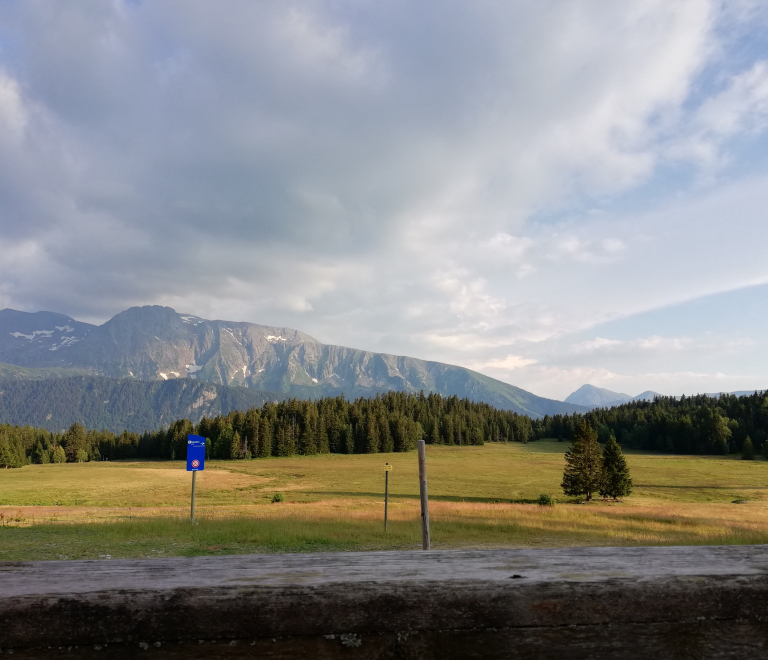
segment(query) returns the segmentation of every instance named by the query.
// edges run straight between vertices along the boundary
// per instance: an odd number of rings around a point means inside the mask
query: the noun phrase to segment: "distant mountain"
[[[605,407],[609,407],[622,404],[632,400],[630,395],[615,392],[588,384],[585,384],[566,398],[565,402],[590,408]]]
[[[663,396],[656,392],[648,390],[632,398],[633,401],[638,401],[642,400],[647,401],[653,401],[656,396]]]
[[[566,398],[565,402],[583,406],[591,409],[601,407],[608,407],[617,406],[627,402],[640,400],[653,401],[654,397],[661,395],[653,391],[646,391],[634,397],[623,393],[619,393],[615,392],[588,384],[585,384]]]
[[[21,367],[83,370],[94,375],[145,380],[187,379],[265,391],[275,391],[302,398],[343,395],[351,398],[394,390],[407,392],[432,391],[448,396],[455,395],[535,417],[560,413],[585,412],[582,406],[544,398],[462,367],[401,356],[377,353],[321,343],[302,332],[289,328],[207,319],[178,313],[169,307],[147,306],[127,309],[99,327],[79,322],[67,316],[48,312],[26,313],[8,309],[0,311],[0,360]]]
[[[117,379],[100,376],[42,377],[30,368],[22,379],[0,375],[0,421],[20,426],[29,425],[54,431],[61,431],[77,421],[90,429],[105,429],[118,433],[125,429],[136,432],[156,429],[177,419],[187,418],[196,423],[204,415],[209,417],[263,405],[267,401],[279,401],[287,396],[283,393],[255,391],[240,387],[230,387],[186,379],[177,379],[166,381],[140,381],[132,378]],[[7,374],[6,365],[0,365],[0,374]]]
[[[565,402],[586,407],[590,409],[601,407],[606,407],[617,406],[632,401],[653,401],[656,396],[663,396],[657,392],[649,390],[633,397],[626,394],[613,392],[609,390],[585,384],[566,398]],[[737,396],[752,395],[756,390],[747,390],[743,391],[710,393],[705,393],[705,396],[713,397],[717,397],[721,394],[731,394]]]

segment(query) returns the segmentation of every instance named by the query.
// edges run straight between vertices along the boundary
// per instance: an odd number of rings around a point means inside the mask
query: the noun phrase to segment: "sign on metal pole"
[[[189,434],[188,436],[187,457],[187,471],[200,471],[204,470],[205,453],[206,445],[206,440],[201,436]]]
[[[188,436],[187,455],[187,470],[192,472],[191,512],[190,519],[194,523],[195,504],[196,472],[204,470],[206,440],[201,436],[189,434]]]

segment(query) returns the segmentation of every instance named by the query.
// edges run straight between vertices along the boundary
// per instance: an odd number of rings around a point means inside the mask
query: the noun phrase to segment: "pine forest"
[[[200,419],[195,425],[187,419],[174,420],[168,427],[138,433],[88,429],[76,422],[67,430],[54,432],[29,426],[0,425],[0,466],[17,467],[30,463],[140,458],[185,459],[187,434],[195,433],[206,438],[208,459],[239,459],[329,453],[348,454],[402,452],[413,450],[421,437],[429,444],[475,446],[490,442],[527,442],[550,437],[570,442],[583,421],[595,431],[601,446],[614,437],[622,447],[685,454],[741,454],[745,458],[768,454],[768,398],[765,394],[680,397],[658,397],[652,402],[638,401],[611,408],[596,409],[585,414],[547,416],[537,420],[482,403],[435,394],[393,392],[349,401],[342,396],[315,400],[267,402],[260,407]]]

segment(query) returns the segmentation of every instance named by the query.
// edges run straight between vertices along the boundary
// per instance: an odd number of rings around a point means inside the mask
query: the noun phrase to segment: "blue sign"
[[[196,435],[188,434],[187,459],[187,471],[200,471],[204,470],[204,466],[206,443],[205,438]]]

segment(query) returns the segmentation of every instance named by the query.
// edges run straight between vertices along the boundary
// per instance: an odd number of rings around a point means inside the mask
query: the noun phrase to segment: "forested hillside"
[[[0,373],[0,422],[20,426],[28,425],[51,431],[63,431],[76,422],[90,429],[106,429],[118,434],[126,429],[133,432],[157,429],[183,417],[198,422],[204,415],[211,416],[260,406],[265,402],[285,399],[284,393],[257,391],[239,387],[229,387],[187,379],[175,379],[167,381],[141,381],[130,378],[120,379],[92,376],[34,379],[3,379]],[[25,370],[31,372],[42,370]]]
[[[731,394],[723,394],[716,397],[701,395],[682,398],[658,396],[652,401],[633,401],[616,407],[595,409],[586,414],[547,416],[532,423],[536,437],[557,437],[570,440],[580,421],[585,418],[598,432],[602,443],[611,432],[626,447],[687,454],[724,454],[740,452],[748,436],[756,450],[761,451],[768,435],[768,396],[757,392],[750,395],[738,396]]]
[[[355,453],[401,452],[412,450],[423,436],[429,444],[480,445],[490,441],[528,441],[531,433],[531,419],[515,413],[496,409],[486,404],[437,395],[409,394],[399,392],[350,402],[342,397],[306,401],[267,402],[260,407],[213,417],[203,417],[196,425],[186,419],[174,421],[167,430],[149,431],[140,434],[126,431],[118,435],[109,431],[86,430],[81,424],[74,424],[62,434],[32,427],[0,426],[0,466],[19,467],[30,462],[38,463],[129,458],[183,459],[186,455],[187,434],[196,433],[208,438],[208,457],[219,459],[236,459],[328,453],[350,454]]]

